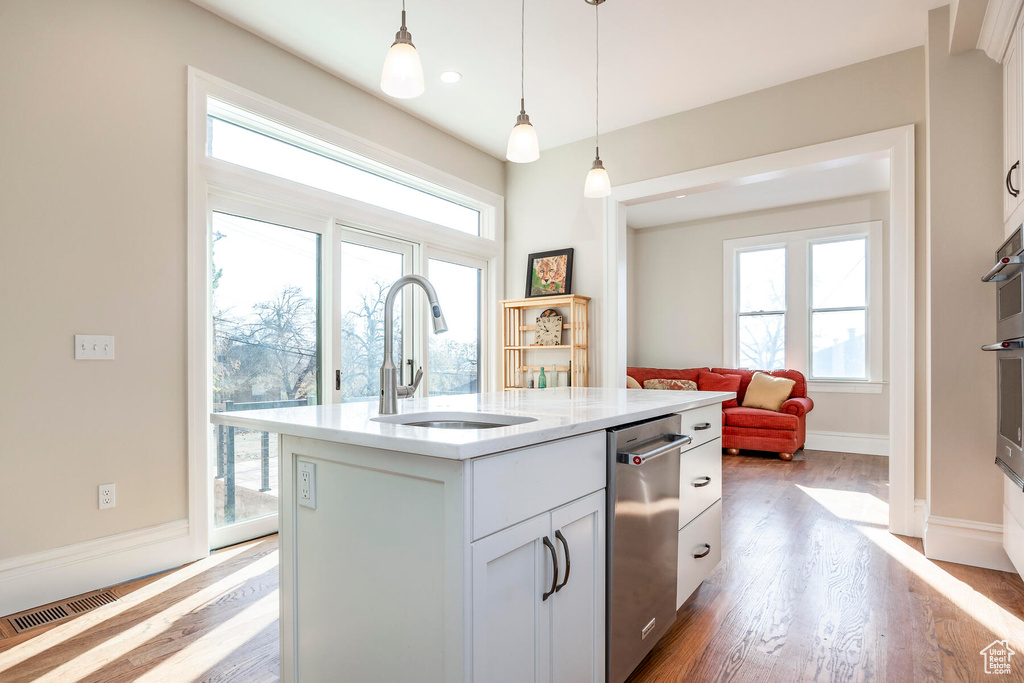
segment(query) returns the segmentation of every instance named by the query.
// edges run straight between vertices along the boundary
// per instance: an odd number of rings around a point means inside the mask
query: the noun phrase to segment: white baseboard
[[[925,555],[929,559],[939,560],[1003,571],[1017,572],[1003,548],[1003,525],[929,515],[926,518],[923,538]]]
[[[807,431],[805,449],[885,456],[889,456],[889,436],[868,434],[819,431]]]
[[[915,499],[914,504],[914,510],[913,531],[914,537],[920,538],[924,538],[925,525],[928,514],[928,505],[926,499]]]
[[[190,536],[188,520],[182,519],[137,530],[0,561],[0,616],[10,614],[182,565],[195,559],[193,541]]]

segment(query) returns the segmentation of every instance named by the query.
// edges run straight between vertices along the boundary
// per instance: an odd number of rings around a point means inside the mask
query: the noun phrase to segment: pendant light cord
[[[521,23],[521,111],[525,113],[525,34],[525,0],[522,0]]]
[[[596,57],[595,80],[595,139],[597,155],[599,159],[599,67],[600,63],[599,52],[599,3],[595,3],[595,51]]]

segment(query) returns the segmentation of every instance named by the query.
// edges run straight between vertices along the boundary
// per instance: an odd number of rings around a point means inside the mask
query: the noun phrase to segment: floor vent
[[[10,616],[8,620],[15,632],[19,634],[31,629],[50,624],[78,615],[117,601],[116,597],[108,590],[103,590],[77,597]]]

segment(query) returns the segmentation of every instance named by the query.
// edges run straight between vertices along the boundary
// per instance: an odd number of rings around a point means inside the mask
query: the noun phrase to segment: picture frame
[[[526,284],[526,298],[537,298],[569,295],[573,292],[571,287],[574,252],[574,248],[567,248],[543,252],[531,253],[528,257]]]

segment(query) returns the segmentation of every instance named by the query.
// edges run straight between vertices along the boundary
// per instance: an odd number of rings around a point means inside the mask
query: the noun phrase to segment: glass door
[[[213,412],[311,405],[319,403],[323,394],[320,385],[320,302],[319,289],[320,237],[317,233],[216,211],[212,215],[211,322],[211,396]],[[213,484],[211,548],[217,548],[277,531],[278,500],[278,442],[275,434],[219,425],[212,426],[210,454]]]
[[[485,263],[474,259],[430,250],[427,262],[427,276],[435,288],[449,328],[446,333],[439,335],[429,334],[427,342],[428,354],[427,391],[432,396],[482,392],[482,363],[484,314],[482,292]]]
[[[383,360],[385,327],[384,312],[386,298],[392,284],[401,277],[413,272],[414,244],[347,228],[340,228],[337,232],[335,252],[339,259],[336,271],[336,301],[337,365],[334,371],[334,397],[337,402],[378,401],[380,390],[379,374]],[[412,287],[406,287],[394,305],[394,360],[400,374],[399,381],[405,384],[411,383],[416,368],[414,364]]]

